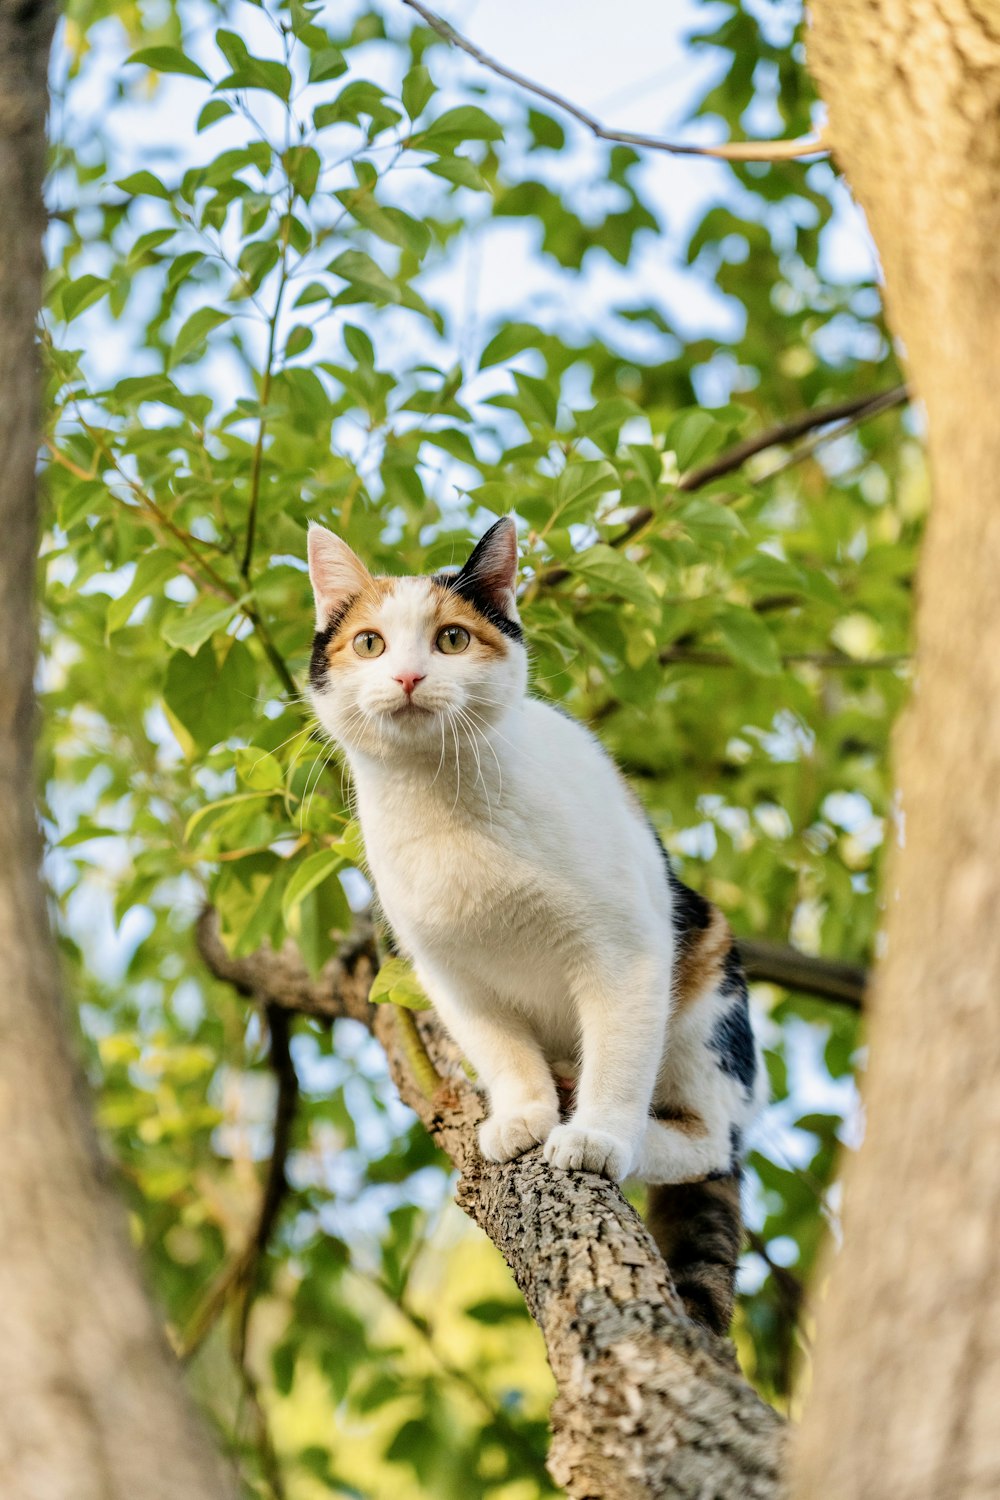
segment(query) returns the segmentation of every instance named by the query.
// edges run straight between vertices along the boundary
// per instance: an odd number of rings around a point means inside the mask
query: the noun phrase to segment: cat
[[[650,1224],[691,1312],[716,1329],[728,1325],[740,1231],[741,1162],[747,1129],[766,1100],[765,1074],[750,1024],[747,989],[736,946],[722,913],[679,880],[638,800],[596,738],[575,719],[528,694],[528,653],[515,601],[518,553],[515,523],[505,516],[487,531],[459,572],[429,577],[374,577],[346,543],[319,525],[310,525],[307,556],[317,612],[309,691],[319,725],[342,748],[351,769],[369,871],[395,940],[487,1092],[490,1110],[478,1137],[485,1158],[504,1163],[537,1146],[556,1169],[596,1171],[618,1182],[630,1175],[651,1185]],[[569,1119],[561,1119],[560,1086],[573,1097]]]

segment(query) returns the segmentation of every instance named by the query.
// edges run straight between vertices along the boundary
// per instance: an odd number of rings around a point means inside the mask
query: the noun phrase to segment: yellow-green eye
[[[353,646],[355,653],[362,657],[373,658],[380,656],[385,651],[385,642],[381,635],[373,631],[362,631],[354,637]]]
[[[464,627],[457,625],[450,625],[443,628],[438,634],[436,641],[437,648],[444,654],[458,654],[465,650],[470,643],[471,638],[470,634]]]

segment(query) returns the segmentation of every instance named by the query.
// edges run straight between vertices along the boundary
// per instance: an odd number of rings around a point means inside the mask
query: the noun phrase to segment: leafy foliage
[[[593,724],[633,779],[688,880],[720,903],[738,930],[860,961],[872,954],[878,865],[889,804],[886,740],[904,694],[912,560],[923,509],[923,465],[905,419],[891,413],[823,442],[777,448],[702,485],[690,479],[739,440],[804,409],[883,389],[898,379],[872,280],[837,273],[834,238],[845,215],[828,163],[711,168],[718,193],[682,245],[666,229],[654,178],[631,149],[581,153],[579,133],[462,63],[391,4],[336,16],[298,0],[211,9],[180,0],[169,10],[72,0],[61,39],[66,77],[56,100],[48,304],[43,332],[49,383],[43,777],[51,878],[101,1116],[156,1285],[179,1343],[198,1347],[194,1378],[238,1455],[250,1494],[544,1495],[544,1421],[550,1386],[539,1340],[491,1251],[456,1221],[443,1164],[391,1094],[378,1048],[349,1024],[298,1023],[291,1051],[301,1087],[289,1168],[291,1194],[249,1290],[227,1276],[251,1233],[269,1148],[274,1092],[261,1020],[202,971],[190,935],[199,905],[213,901],[234,954],[293,937],[315,971],[336,950],[366,897],[346,788],[300,699],[313,626],[303,547],[309,519],[330,523],[379,571],[429,570],[458,558],[490,517],[514,510],[523,522],[523,610],[533,647],[535,689]],[[751,1162],[754,1241],[737,1331],[745,1364],[769,1397],[791,1393],[801,1292],[836,1200],[833,1151],[851,1113],[857,1022],[846,1010],[761,988],[775,1105]],[[723,0],[695,45],[719,58],[718,77],[695,111],[743,134],[770,113],[773,129],[804,133],[812,103],[793,16]],[[657,253],[739,313],[727,343],[690,329],[657,294],[617,306],[596,273],[610,261],[631,272],[656,236]],[[532,249],[551,289],[546,304],[470,315],[455,276],[472,249],[511,232]],[[419,1004],[401,973],[385,979],[387,999]],[[229,1344],[215,1329],[223,1307],[236,1332]]]

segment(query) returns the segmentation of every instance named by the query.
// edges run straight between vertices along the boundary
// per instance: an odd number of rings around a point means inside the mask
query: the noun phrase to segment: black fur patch
[[[708,1045],[717,1054],[722,1072],[740,1082],[749,1097],[756,1078],[757,1064],[747,998],[745,991],[738,995],[716,1021]]]
[[[689,947],[695,933],[706,929],[711,919],[712,907],[707,900],[682,882],[674,870],[669,855],[651,821],[649,825],[661,853],[672,898],[672,916],[675,938],[682,951]]]
[[[741,1172],[741,1161],[743,1146],[743,1133],[737,1125],[730,1125],[729,1137],[730,1143],[730,1161],[728,1167],[709,1173],[705,1179],[707,1181],[717,1181],[725,1179]]]
[[[316,632],[313,640],[309,674],[310,684],[317,691],[321,691],[325,685],[328,672],[327,649],[354,603],[358,595],[354,595],[345,601],[340,608],[331,614],[324,629]]]
[[[524,633],[519,623],[507,617],[487,595],[477,585],[474,577],[467,576],[464,569],[460,573],[435,575],[433,581],[455,593],[474,608],[495,628],[510,639],[523,643]]]
[[[745,997],[748,993],[746,979],[738,947],[734,942],[727,953],[723,962],[723,975],[721,989],[723,994]]]

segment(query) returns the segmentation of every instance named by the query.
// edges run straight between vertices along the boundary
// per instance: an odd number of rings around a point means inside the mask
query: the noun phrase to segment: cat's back
[[[524,803],[531,813],[531,828],[537,845],[572,878],[597,886],[604,897],[614,887],[661,908],[668,899],[661,854],[640,803],[612,758],[592,733],[578,721],[541,700],[528,698],[523,705],[519,739],[521,788]]]

